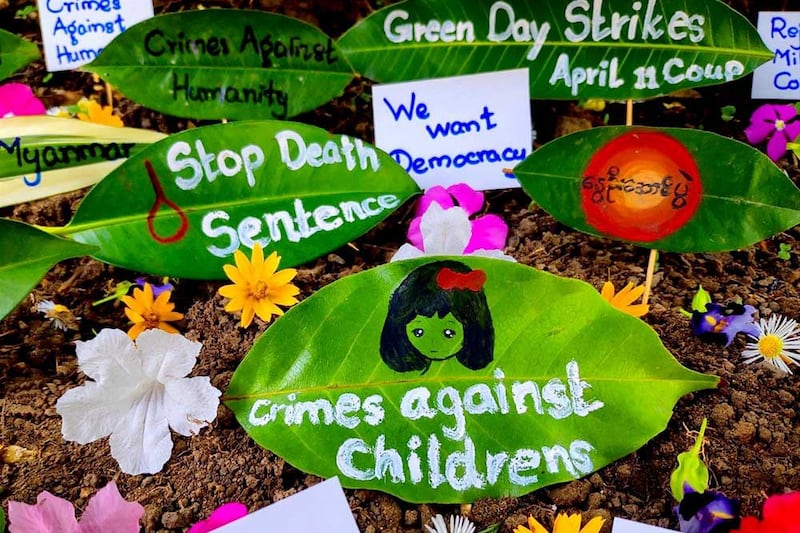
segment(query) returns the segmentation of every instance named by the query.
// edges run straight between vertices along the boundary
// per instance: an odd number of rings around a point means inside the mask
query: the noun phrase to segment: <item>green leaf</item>
[[[313,26],[292,18],[267,12],[229,9],[210,9],[157,16],[137,24],[116,37],[93,62],[82,68],[99,75],[132,100],[160,112],[183,117],[201,119],[284,119],[318,107],[340,94],[353,77],[353,71],[328,36]]]
[[[513,171],[535,202],[561,222],[581,231],[636,243],[644,247],[673,252],[716,252],[743,248],[800,223],[800,192],[788,177],[763,154],[747,145],[709,132],[673,128],[603,127],[577,132],[557,139],[536,150]],[[605,185],[614,167],[621,169],[611,190]],[[621,191],[616,187],[634,187],[627,192]],[[690,174],[691,182],[682,175],[682,171]]]
[[[705,492],[708,487],[709,481],[709,473],[707,468],[700,457],[701,450],[705,431],[707,426],[707,420],[704,418],[697,438],[692,448],[688,451],[678,455],[678,462],[679,466],[672,472],[670,479],[670,485],[673,496],[679,503],[683,500],[685,489],[685,484],[687,484],[696,492],[701,493]]]
[[[359,73],[378,82],[394,82],[520,68],[529,68],[531,97],[543,99],[637,99],[662,95],[682,89],[716,84],[739,79],[773,57],[752,25],[742,16],[720,1],[656,0],[632,3],[628,0],[606,0],[601,2],[550,0],[497,2],[493,0],[407,0],[377,11],[359,23],[339,39],[340,48]],[[611,20],[623,20],[616,31],[611,29]]]
[[[736,111],[736,107],[732,105],[727,105],[722,107],[721,108],[721,119],[726,122],[730,122],[735,116]]]
[[[1,81],[40,57],[38,46],[34,43],[25,40],[10,32],[0,29],[0,79]]]
[[[6,520],[6,516],[4,511],[1,507],[0,510],[0,532],[4,532],[5,530]]]
[[[310,296],[269,327],[236,370],[224,399],[246,431],[259,443],[306,472],[325,477],[338,476],[344,486],[381,490],[413,502],[467,503],[483,497],[519,496],[544,486],[583,476],[635,450],[665,428],[677,399],[690,392],[716,386],[717,378],[684,369],[664,348],[655,332],[641,321],[611,307],[596,290],[584,282],[557,277],[523,265],[485,258],[459,257],[442,262],[402,261],[345,277]],[[446,337],[457,344],[447,346],[445,339],[437,356],[432,346]],[[413,343],[440,361],[431,361],[411,347]],[[454,349],[460,350],[447,361],[440,358]],[[439,326],[451,331],[438,338]],[[487,476],[487,456],[493,467]],[[375,473],[376,452],[380,471]]]
[[[420,189],[392,158],[358,139],[332,134],[319,128],[298,123],[271,121],[245,121],[192,129],[173,135],[142,150],[101,181],[84,199],[70,225],[53,231],[99,247],[97,259],[150,274],[197,279],[224,279],[223,264],[233,263],[232,253],[241,246],[250,247],[259,240],[267,253],[275,250],[282,257],[281,266],[297,265],[315,258],[346,243],[369,230]]]
[[[691,305],[692,311],[697,311],[701,313],[706,313],[707,311],[706,305],[712,301],[710,294],[700,285],[695,295],[692,300]]]
[[[17,305],[38,283],[55,264],[65,259],[89,255],[95,248],[53,236],[31,226],[20,222],[0,218],[0,249],[5,250],[0,256],[0,318],[4,317],[14,309]]]
[[[791,256],[792,246],[789,244],[783,243],[779,243],[779,250],[777,253],[778,257],[783,260],[790,260]]]
[[[139,152],[144,146],[164,138],[164,134],[148,130],[107,126],[78,120],[46,116],[24,116],[3,119],[4,130],[14,135],[0,137],[0,207],[29,201],[73,190],[94,184],[119,165],[125,157]]]

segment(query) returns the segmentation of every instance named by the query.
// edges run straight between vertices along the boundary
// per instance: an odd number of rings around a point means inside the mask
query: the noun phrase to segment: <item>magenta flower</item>
[[[0,85],[0,118],[7,118],[15,116],[41,115],[46,113],[46,109],[43,103],[37,99],[31,89],[27,85],[16,83],[10,83],[8,84]]]
[[[45,491],[39,494],[35,506],[13,501],[8,502],[9,533],[49,532],[54,533],[105,533],[111,531],[122,533],[137,533],[141,530],[139,522],[144,513],[144,508],[138,503],[125,501],[121,496],[114,482],[110,482],[92,497],[82,515],[79,523],[76,519],[74,507],[70,502]]]
[[[247,507],[243,504],[236,502],[232,502],[224,504],[213,511],[211,515],[206,519],[196,523],[189,529],[187,533],[206,533],[210,532],[247,515]]]
[[[407,236],[410,243],[420,250],[425,251],[422,232],[420,228],[422,216],[434,201],[445,210],[460,206],[470,217],[482,209],[484,202],[484,193],[474,190],[467,184],[461,183],[452,185],[446,189],[440,186],[436,186],[427,190],[420,200],[416,209],[415,216],[410,225]],[[508,231],[507,226],[500,216],[488,214],[470,220],[471,234],[463,254],[470,254],[477,250],[504,250]]]
[[[792,142],[800,135],[800,120],[795,120],[797,116],[797,109],[792,105],[783,105],[765,104],[756,109],[750,119],[750,125],[744,130],[748,141],[755,145],[769,138],[767,145],[767,155],[775,162],[787,152],[787,143]]]

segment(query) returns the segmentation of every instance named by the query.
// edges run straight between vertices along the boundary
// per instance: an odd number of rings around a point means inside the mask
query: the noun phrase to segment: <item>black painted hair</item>
[[[432,362],[411,344],[406,331],[406,325],[417,316],[431,317],[435,314],[441,317],[450,313],[463,325],[464,333],[463,347],[454,355],[462,365],[473,370],[484,368],[493,360],[494,332],[491,316],[483,289],[474,290],[457,288],[446,290],[439,286],[437,278],[444,268],[463,275],[474,271],[467,266],[455,261],[438,261],[420,266],[407,275],[391,296],[387,317],[382,330],[380,346],[381,357],[388,366],[399,373],[417,370],[427,371]]]

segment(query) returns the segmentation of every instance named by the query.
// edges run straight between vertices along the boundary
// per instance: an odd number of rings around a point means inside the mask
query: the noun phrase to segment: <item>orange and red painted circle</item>
[[[595,153],[584,172],[581,184],[582,206],[588,224],[602,234],[631,241],[650,242],[666,237],[684,226],[696,212],[702,198],[702,183],[695,160],[685,146],[676,139],[664,133],[640,130],[628,132],[608,142]]]

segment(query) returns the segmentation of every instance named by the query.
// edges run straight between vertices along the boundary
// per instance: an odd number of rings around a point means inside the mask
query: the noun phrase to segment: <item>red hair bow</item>
[[[486,280],[486,275],[484,271],[480,270],[476,270],[466,273],[458,273],[448,268],[444,268],[437,274],[436,281],[438,286],[444,290],[451,290],[455,289],[466,290],[477,292],[481,290]]]

